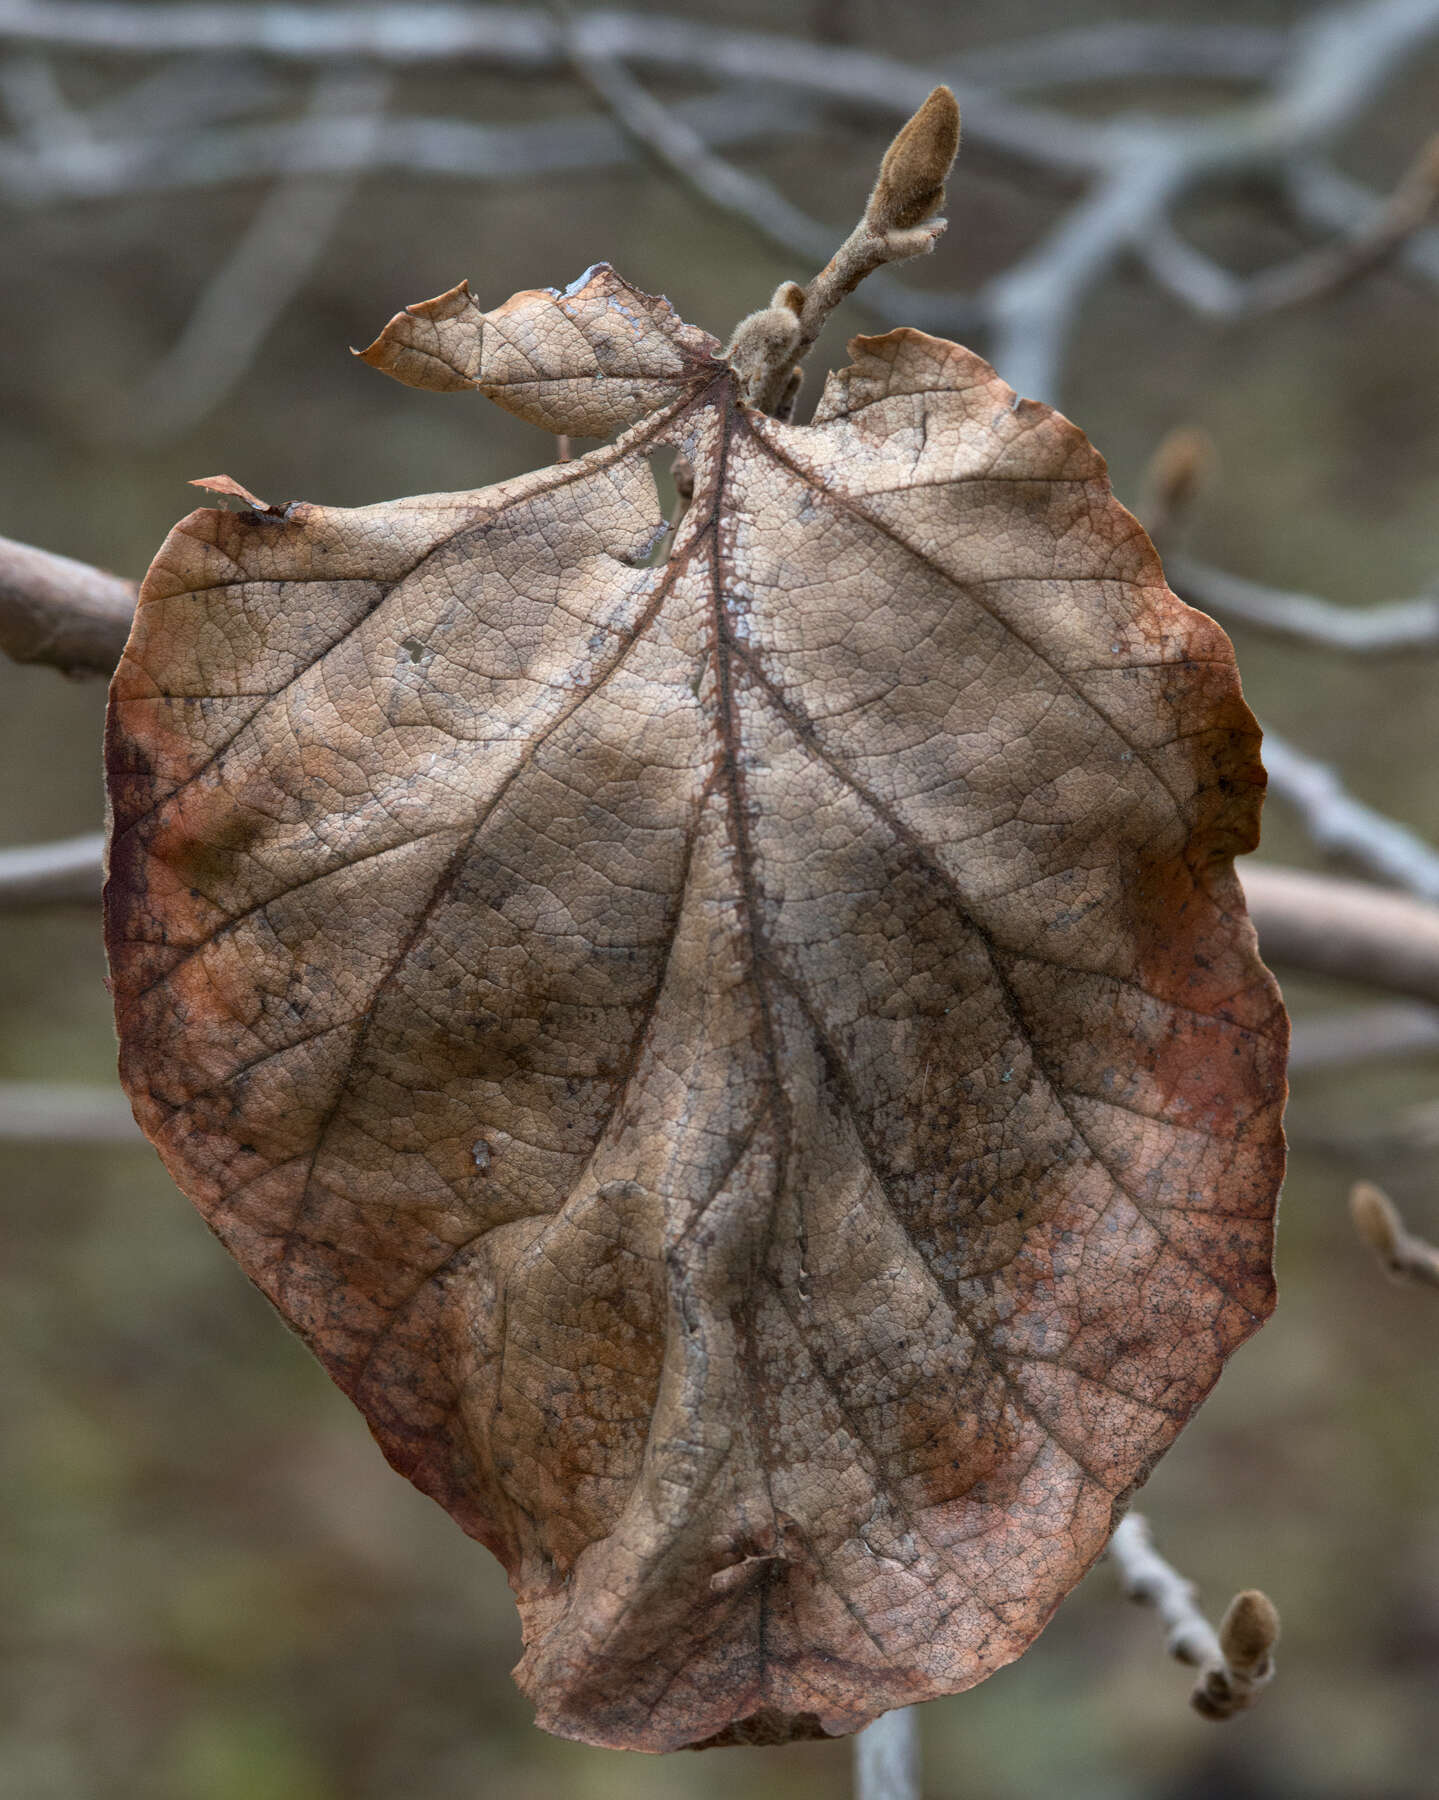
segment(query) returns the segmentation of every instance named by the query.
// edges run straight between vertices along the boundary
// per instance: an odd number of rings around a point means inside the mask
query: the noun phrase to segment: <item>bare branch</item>
[[[38,45],[144,56],[187,51],[236,55],[247,52],[287,61],[329,63],[362,60],[401,67],[469,60],[536,72],[565,66],[572,48],[564,27],[547,10],[504,6],[213,4],[126,4],[121,0],[0,0],[0,37]],[[642,67],[682,71],[742,84],[777,84],[884,116],[909,116],[935,84],[935,74],[873,53],[650,14],[593,11],[575,21],[586,52]],[[953,83],[973,137],[1031,161],[1066,167],[1094,167],[1102,155],[1103,129],[1053,110],[1019,104],[963,81]]]
[[[119,1087],[20,1081],[0,1081],[0,1141],[46,1142],[51,1141],[145,1144],[126,1098]]]
[[[1385,602],[1364,608],[1345,606],[1301,593],[1270,587],[1229,573],[1184,554],[1168,550],[1165,556],[1166,572],[1172,586],[1186,600],[1226,622],[1237,622],[1321,647],[1364,654],[1383,655],[1418,649],[1439,649],[1439,594]]]
[[[1439,1287],[1439,1248],[1409,1232],[1397,1208],[1387,1194],[1373,1183],[1361,1180],[1352,1187],[1349,1199],[1351,1218],[1357,1233],[1392,1279],[1401,1283]]]
[[[1439,1006],[1439,908],[1418,899],[1365,884],[1251,861],[1243,870],[1244,892],[1267,962],[1364,984]]]
[[[1338,231],[1350,237],[1364,237],[1387,204],[1385,199],[1315,155],[1290,158],[1281,171],[1287,198],[1302,221],[1319,230]],[[1407,272],[1433,283],[1439,283],[1439,226],[1418,229],[1400,246],[1397,261]]]
[[[854,1740],[855,1800],[921,1800],[920,1753],[917,1707],[898,1708],[882,1715],[859,1733]]]
[[[1439,137],[1438,133],[1427,141],[1390,196],[1368,213],[1362,225],[1335,243],[1322,245],[1250,277],[1236,277],[1187,244],[1168,221],[1161,222],[1138,247],[1145,264],[1166,289],[1202,314],[1230,319],[1268,313],[1330,294],[1388,261],[1429,221],[1439,203]]]
[[[1231,1601],[1217,1633],[1198,1608],[1196,1587],[1176,1571],[1156,1550],[1148,1523],[1142,1515],[1131,1513],[1116,1528],[1109,1547],[1125,1597],[1154,1607],[1167,1629],[1166,1649],[1173,1658],[1199,1670],[1190,1704],[1204,1717],[1219,1722],[1253,1706],[1274,1674],[1273,1648],[1279,1632],[1278,1614],[1271,1601],[1260,1590],[1243,1590]]]
[[[70,673],[112,673],[127,639],[137,586],[91,566],[5,538],[0,538],[0,650],[18,663],[44,663]]]
[[[1352,797],[1330,766],[1302,752],[1266,728],[1264,739],[1264,758],[1271,792],[1296,808],[1313,843],[1329,855],[1340,856],[1421,898],[1439,902],[1439,853],[1413,831]]]
[[[41,844],[0,849],[0,910],[71,901],[98,902],[100,896],[105,834],[95,832]]]
[[[1313,15],[1296,30],[1273,93],[1208,120],[1119,120],[1105,128],[1101,156],[1103,172],[1085,199],[1064,216],[1048,239],[990,284],[983,294],[996,321],[997,339],[990,359],[1019,391],[1055,399],[1064,344],[1084,295],[1126,249],[1140,249],[1179,197],[1205,179],[1243,169],[1270,168],[1327,141],[1379,91],[1416,46],[1439,30],[1439,0],[1371,0],[1366,4]]]
[[[154,444],[176,437],[199,421],[230,393],[256,358],[268,334],[324,256],[332,236],[355,191],[358,175],[291,176],[267,196],[243,237],[212,278],[175,345],[146,378],[129,411],[124,435],[132,441]],[[357,108],[358,117],[347,120],[357,156],[364,157],[366,137],[373,141],[390,84],[379,75],[346,73],[317,79],[307,119],[319,132]]]

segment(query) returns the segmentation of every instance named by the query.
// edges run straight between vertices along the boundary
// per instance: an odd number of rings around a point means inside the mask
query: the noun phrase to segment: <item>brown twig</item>
[[[1359,1181],[1352,1187],[1349,1199],[1351,1218],[1357,1233],[1392,1279],[1401,1283],[1439,1287],[1439,1248],[1408,1231],[1397,1208],[1385,1192],[1371,1182]]]
[[[1173,1658],[1199,1670],[1190,1703],[1204,1718],[1221,1722],[1253,1706],[1274,1675],[1273,1649],[1279,1634],[1279,1618],[1272,1602],[1259,1590],[1243,1590],[1230,1602],[1217,1633],[1198,1608],[1196,1587],[1177,1572],[1155,1549],[1150,1528],[1143,1516],[1131,1513],[1117,1526],[1108,1548],[1125,1594],[1131,1600],[1154,1607],[1167,1629],[1166,1647]]]
[[[71,674],[112,673],[127,640],[137,589],[135,585],[92,566],[0,537],[0,650],[16,662],[46,664]]]

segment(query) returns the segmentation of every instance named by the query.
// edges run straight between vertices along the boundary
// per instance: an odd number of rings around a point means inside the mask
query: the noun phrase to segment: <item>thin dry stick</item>
[[[112,673],[127,639],[137,590],[135,585],[87,564],[0,537],[0,651],[16,662],[46,664],[71,673]]]
[[[921,1788],[920,1750],[917,1707],[905,1707],[883,1714],[857,1735],[854,1742],[855,1800],[920,1800]]]
[[[1141,1514],[1129,1514],[1116,1528],[1109,1547],[1125,1595],[1133,1601],[1154,1606],[1167,1630],[1166,1647],[1173,1658],[1200,1671],[1191,1696],[1191,1705],[1204,1717],[1219,1722],[1253,1706],[1274,1674],[1273,1648],[1279,1633],[1278,1614],[1272,1603],[1260,1590],[1243,1590],[1230,1602],[1217,1633],[1198,1608],[1196,1587],[1177,1572],[1155,1549],[1149,1525]]]
[[[1315,230],[1336,232],[1351,238],[1363,236],[1387,203],[1384,197],[1340,171],[1322,156],[1310,155],[1289,158],[1281,172],[1286,200],[1300,220]],[[1399,249],[1398,262],[1408,275],[1439,284],[1439,227],[1430,226],[1413,233]]]
[[[795,206],[769,180],[745,173],[714,152],[696,127],[654,98],[616,58],[585,47],[584,34],[576,31],[571,40],[575,68],[628,134],[705,201],[744,221],[780,251],[808,260],[828,260],[834,231]],[[965,296],[914,291],[876,266],[858,302],[874,312],[902,313],[922,326],[939,331],[961,332],[982,323],[982,307]]]
[[[285,179],[263,202],[246,233],[207,286],[174,347],[150,373],[134,399],[123,431],[127,439],[152,445],[183,434],[219,404],[247,372],[274,326],[324,255],[341,216],[353,196],[358,176],[350,174],[334,177],[308,176]],[[308,109],[309,122],[332,127],[336,118],[350,115],[360,154],[379,120],[390,84],[382,75],[350,73],[318,79]]]
[[[1360,1181],[1352,1187],[1349,1199],[1351,1218],[1357,1233],[1392,1279],[1401,1283],[1439,1287],[1439,1248],[1410,1232],[1392,1200],[1374,1183]]]

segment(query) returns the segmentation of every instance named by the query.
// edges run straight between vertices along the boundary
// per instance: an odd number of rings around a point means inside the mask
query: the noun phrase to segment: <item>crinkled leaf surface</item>
[[[711,342],[601,267],[565,293],[527,293],[484,315],[462,289],[398,317],[367,358],[424,386],[475,386],[550,429],[628,434],[585,458],[484,490],[365,507],[193,512],[156,558],[113,692],[108,752],[115,817],[107,914],[125,1079],[145,1129],[222,1239],[363,1410],[388,1457],[505,1561],[525,1620],[521,1681],[550,1730],[643,1750],[851,1731],[884,1709],[969,1686],[1023,1649],[1106,1541],[1114,1508],[1166,1447],[1271,1303],[1271,1218],[1282,1158],[1283,1014],[1245,917],[1230,858],[1254,843],[1263,776],[1225,635],[1167,591],[1154,552],[1074,425],[1013,393],[972,353],[908,329],[857,341],[809,427],[746,410]],[[647,457],[672,444],[692,458],[697,491],[668,561],[648,566],[661,519]]]

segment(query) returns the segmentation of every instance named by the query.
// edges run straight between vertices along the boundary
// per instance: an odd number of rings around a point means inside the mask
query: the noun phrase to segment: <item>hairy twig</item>
[[[920,1800],[921,1787],[918,1719],[916,1707],[905,1707],[883,1714],[857,1735],[854,1747],[855,1779],[855,1800]]]
[[[860,222],[806,287],[790,281],[781,285],[768,305],[740,321],[725,352],[746,397],[762,411],[790,416],[798,390],[799,368],[835,308],[869,276],[887,264],[929,253],[948,224],[939,214],[945,198],[945,184],[959,144],[960,114],[952,90],[942,86],[934,88],[890,144]]]
[[[71,673],[112,673],[127,639],[137,589],[135,585],[89,565],[0,537],[0,651],[19,663],[43,663]]]
[[[1263,753],[1271,792],[1297,810],[1311,840],[1325,853],[1341,857],[1425,899],[1439,902],[1439,853],[1413,831],[1353,797],[1330,766],[1302,752],[1266,728]]]
[[[1391,1277],[1401,1283],[1439,1287],[1439,1248],[1408,1231],[1394,1202],[1376,1184],[1361,1180],[1352,1187],[1349,1199],[1350,1213],[1356,1232]]]
[[[778,249],[807,261],[827,261],[834,241],[835,231],[795,206],[768,180],[744,172],[711,150],[700,130],[677,111],[656,100],[616,57],[587,49],[583,32],[576,30],[571,41],[576,70],[610,110],[625,132],[705,201],[742,220]],[[962,332],[982,322],[982,308],[962,295],[915,291],[875,268],[859,299],[869,310],[899,313],[935,331]]]
[[[267,336],[325,254],[332,236],[356,189],[357,173],[339,176],[293,176],[285,179],[266,197],[244,235],[206,287],[176,344],[148,375],[129,410],[123,433],[129,439],[149,444],[177,437],[204,417],[233,389],[259,352]],[[318,78],[308,110],[308,121],[322,134],[340,117],[346,120],[357,159],[362,159],[380,118],[390,84],[380,73],[348,73]]]
[[[1142,1515],[1130,1513],[1116,1528],[1109,1547],[1124,1593],[1129,1599],[1154,1607],[1167,1629],[1166,1647],[1171,1657],[1200,1671],[1191,1696],[1191,1705],[1204,1717],[1219,1722],[1253,1706],[1274,1674],[1273,1650],[1280,1624],[1273,1603],[1260,1590],[1243,1590],[1230,1602],[1217,1633],[1198,1608],[1196,1587],[1177,1572],[1155,1549],[1150,1529]]]
[[[1034,163],[1095,178],[1089,191],[1038,246],[974,297],[916,294],[905,301],[915,321],[943,331],[990,325],[992,361],[1022,392],[1054,397],[1068,334],[1086,295],[1128,250],[1146,254],[1159,275],[1223,311],[1239,293],[1224,273],[1186,249],[1167,223],[1173,203],[1205,180],[1255,170],[1287,168],[1320,150],[1378,93],[1415,48],[1439,32],[1439,0],[1359,0],[1307,18],[1280,39],[1218,27],[1199,30],[1206,68],[1271,82],[1253,101],[1204,118],[1087,120],[1013,100],[997,88],[1069,74],[1100,75],[1107,31],[1116,33],[1128,67],[1178,66],[1183,36],[1173,28],[1109,27],[985,54],[993,86],[962,71],[953,83],[972,138]],[[704,191],[790,247],[813,244],[813,224],[773,189],[713,159],[709,134],[688,141],[671,126],[682,109],[656,109],[630,68],[694,74],[742,86],[785,87],[796,101],[836,101],[882,114],[909,113],[920,103],[935,74],[873,53],[650,14],[594,10],[563,24],[546,11],[501,6],[341,5],[86,4],[86,0],[0,0],[0,35],[25,44],[134,54],[226,52],[313,63],[351,57],[396,66],[468,59],[511,69],[549,69],[576,59],[589,66],[633,131]],[[26,145],[0,145],[0,180],[14,191],[122,190],[126,180],[164,184],[154,144],[85,145],[39,159]],[[487,140],[450,122],[414,120],[380,134],[368,166],[426,167],[435,173],[486,173],[519,147],[513,136]],[[1412,221],[1398,221],[1392,211],[1357,228],[1362,246],[1320,252],[1326,283],[1389,253]],[[246,172],[233,134],[207,135],[200,162]],[[324,166],[319,145],[291,146],[282,165],[297,174]],[[893,309],[896,299],[876,292],[874,304]],[[579,121],[553,128],[573,136]]]

